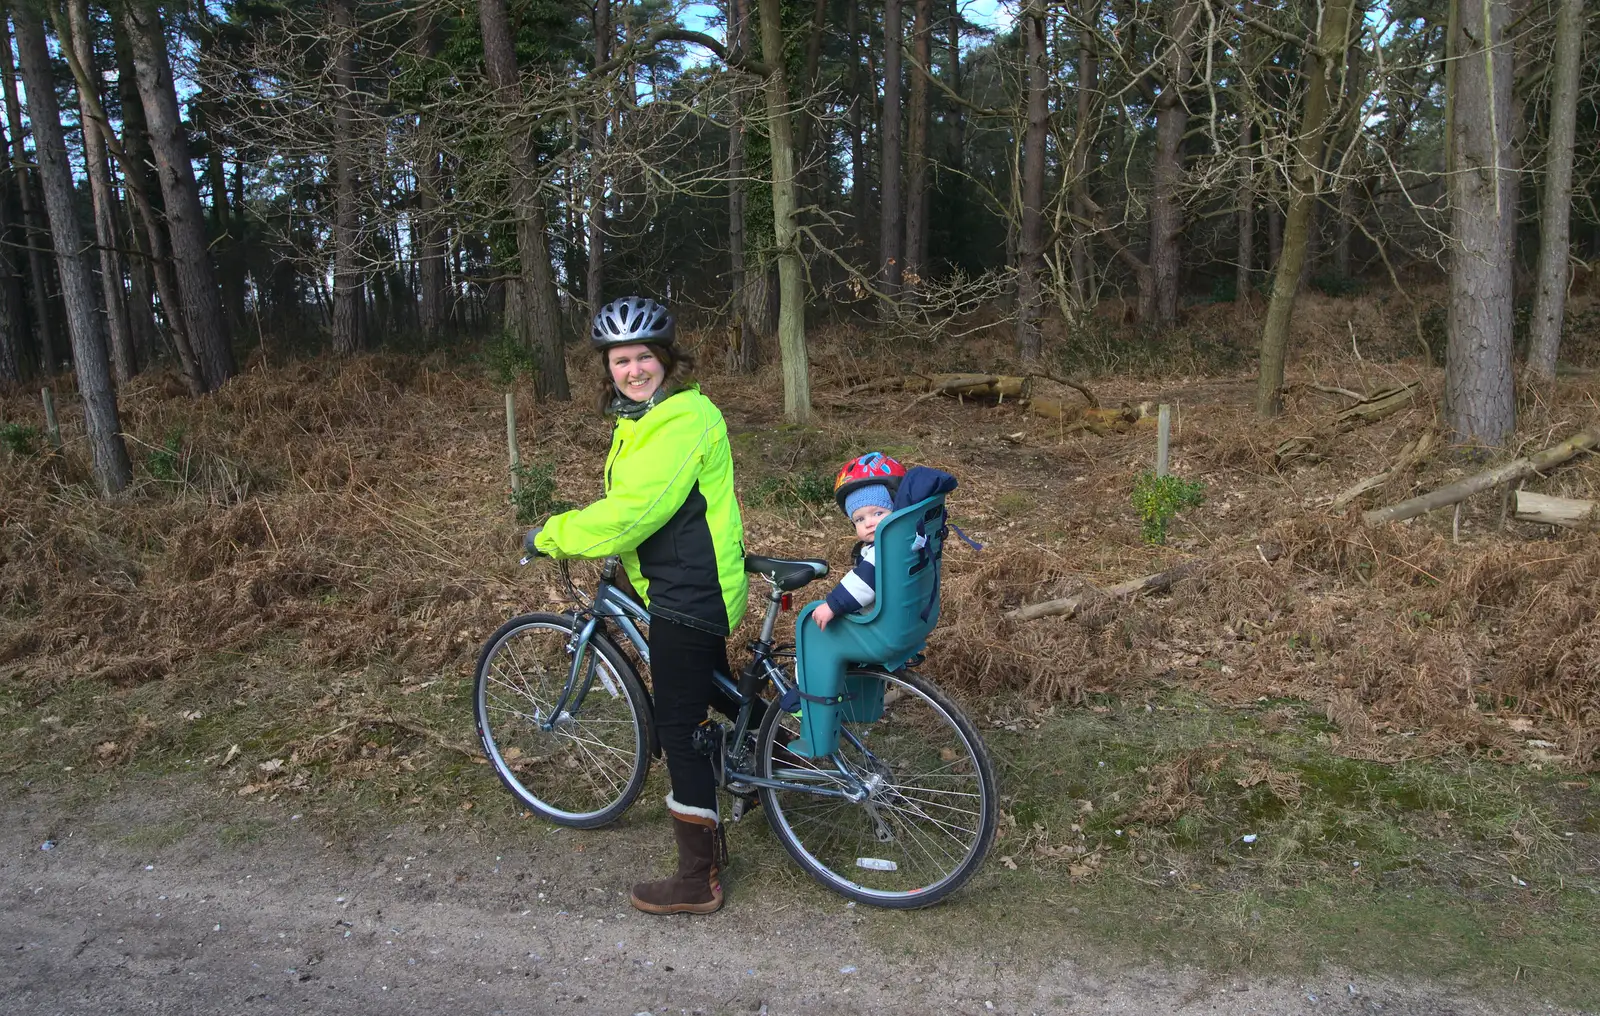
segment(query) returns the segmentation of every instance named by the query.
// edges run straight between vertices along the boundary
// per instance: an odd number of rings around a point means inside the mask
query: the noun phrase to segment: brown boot
[[[719,877],[721,867],[726,864],[726,849],[723,831],[713,810],[683,807],[670,794],[667,799],[678,851],[678,867],[675,875],[667,879],[634,885],[631,901],[635,909],[654,914],[694,913],[707,915],[720,909],[724,900]]]

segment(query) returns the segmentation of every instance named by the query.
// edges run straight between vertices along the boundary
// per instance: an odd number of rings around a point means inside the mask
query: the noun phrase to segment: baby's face
[[[860,508],[851,516],[851,520],[855,527],[858,539],[865,543],[873,543],[876,529],[881,519],[892,513],[886,509],[876,505],[868,505]]]

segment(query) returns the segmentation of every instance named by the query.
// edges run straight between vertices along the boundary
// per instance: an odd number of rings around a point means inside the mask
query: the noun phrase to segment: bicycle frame
[[[613,622],[647,667],[650,663],[649,645],[639,625],[650,625],[648,611],[614,584],[620,559],[613,557],[604,560],[601,578],[590,604],[573,615],[584,622],[570,644],[572,660],[567,681],[551,713],[540,722],[540,729],[549,732],[580,708],[592,688],[597,669],[589,646],[595,632],[606,627],[605,621]],[[777,649],[772,640],[783,595],[774,587],[768,597],[769,605],[758,639],[751,645],[752,661],[737,685],[728,675],[713,672],[713,681],[739,708],[732,733],[733,744],[742,744],[751,729],[755,703],[763,701],[755,693],[762,677],[773,682],[780,695],[789,691],[792,684],[784,670],[772,661]],[[832,788],[811,783],[765,777],[735,770],[737,782],[746,786],[799,791],[859,803],[869,795],[869,788],[834,756],[834,772],[816,771],[817,775],[844,780],[849,789]],[[871,758],[871,753],[851,732],[842,733],[859,750]],[[728,758],[725,748],[718,762],[720,774],[725,774]],[[615,691],[602,673],[602,681],[614,695]],[[790,771],[792,776],[804,771]]]

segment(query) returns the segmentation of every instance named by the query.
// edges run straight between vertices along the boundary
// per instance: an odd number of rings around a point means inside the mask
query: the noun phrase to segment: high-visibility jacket
[[[618,417],[605,467],[605,497],[589,506],[551,517],[535,541],[539,550],[555,558],[598,558],[619,554],[635,591],[643,596],[652,615],[724,636],[741,622],[747,603],[742,521],[734,490],[732,460],[725,421],[716,406],[693,386],[667,397],[636,420]]]

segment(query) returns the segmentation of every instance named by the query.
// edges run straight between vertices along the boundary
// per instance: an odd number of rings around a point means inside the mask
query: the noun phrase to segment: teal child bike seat
[[[883,713],[884,680],[858,676],[846,680],[846,670],[854,663],[898,670],[922,649],[939,616],[939,588],[944,538],[944,494],[939,494],[894,512],[879,523],[876,532],[876,600],[866,611],[837,617],[822,631],[810,618],[822,601],[811,602],[802,610],[796,623],[797,676],[801,702],[801,736],[786,747],[791,753],[808,758],[828,757],[837,749],[840,721],[874,723]]]

